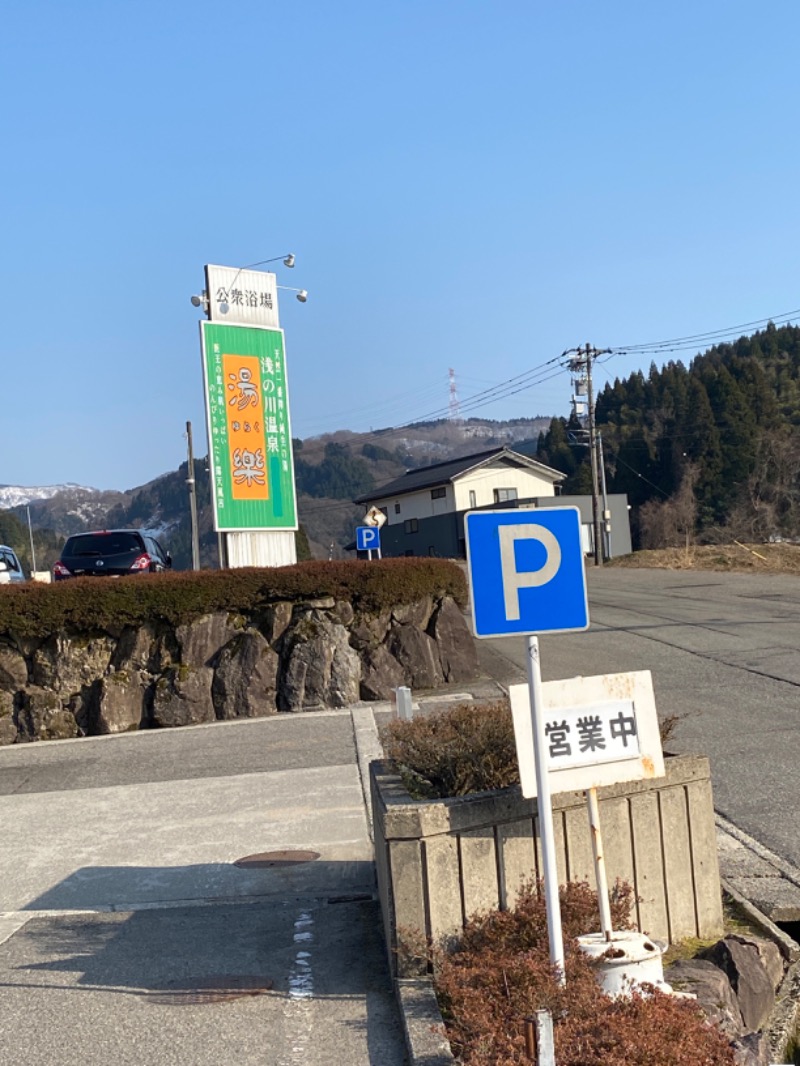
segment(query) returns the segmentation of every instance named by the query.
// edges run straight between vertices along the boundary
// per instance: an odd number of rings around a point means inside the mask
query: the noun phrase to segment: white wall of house
[[[494,504],[494,489],[517,489],[517,499],[555,495],[554,483],[550,478],[533,470],[501,462],[490,466],[480,468],[464,475],[455,482],[455,509],[461,511]],[[473,503],[469,492],[474,492],[475,498]]]
[[[481,467],[460,477],[453,483],[448,483],[401,495],[383,497],[374,501],[374,505],[386,509],[388,525],[397,525],[411,519],[422,519],[441,514],[451,513],[494,504],[494,489],[515,489],[517,498],[555,496],[554,483],[550,478],[531,469],[500,461],[496,464]],[[444,488],[444,496],[433,496],[431,492],[441,492]],[[475,495],[474,504],[470,495],[472,491]]]
[[[387,523],[391,525],[401,524],[405,521],[412,518],[421,519],[440,514],[450,513],[455,510],[453,484],[447,484],[440,487],[445,489],[445,496],[433,498],[431,494],[432,490],[428,488],[415,492],[392,497],[387,497],[376,500],[374,505],[387,510]],[[400,511],[396,512],[395,505],[399,505]]]

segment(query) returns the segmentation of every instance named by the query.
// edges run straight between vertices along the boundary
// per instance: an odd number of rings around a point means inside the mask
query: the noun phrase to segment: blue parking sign
[[[468,512],[465,517],[468,569],[475,636],[481,637],[578,631],[589,628],[589,618],[579,510],[573,507]]]
[[[362,526],[356,528],[356,547],[358,551],[376,551],[380,550],[380,529],[376,526]]]

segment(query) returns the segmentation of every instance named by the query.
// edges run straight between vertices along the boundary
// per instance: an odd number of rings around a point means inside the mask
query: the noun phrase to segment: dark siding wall
[[[418,520],[418,531],[413,533],[405,533],[403,524],[384,526],[381,532],[382,554],[386,557],[401,557],[410,551],[416,556],[429,556],[431,547],[437,556],[445,558],[453,558],[464,554],[459,552],[458,537],[458,516],[451,513]]]
[[[627,494],[610,494],[607,496],[608,508],[611,513],[611,555],[615,557],[628,554],[632,551]],[[575,506],[580,510],[582,524],[590,524],[593,518],[591,496],[563,495],[552,498],[538,498],[536,502],[539,507],[558,506]],[[599,502],[599,514],[602,528],[602,498]]]
[[[381,542],[382,554],[386,557],[399,557],[411,551],[416,556],[428,556],[432,547],[437,556],[445,558],[464,558],[464,511],[418,519],[418,530],[414,533],[406,533],[402,523],[384,526],[381,532]],[[607,497],[611,517],[611,549],[614,557],[631,552],[630,527],[627,496],[619,494],[612,494]],[[519,506],[539,508],[573,506],[579,508],[582,523],[589,524],[592,520],[592,505],[590,496],[557,496],[515,501]],[[515,507],[507,503],[492,509]]]

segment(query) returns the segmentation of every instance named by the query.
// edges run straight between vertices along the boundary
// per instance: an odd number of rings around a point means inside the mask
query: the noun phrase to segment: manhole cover
[[[161,1005],[198,1005],[225,1002],[239,998],[264,994],[274,987],[274,982],[261,976],[239,975],[212,975],[191,982],[191,986],[179,989],[159,989],[147,993],[143,996],[149,1003]]]
[[[258,868],[281,867],[299,864],[319,859],[320,854],[314,851],[306,850],[280,850],[250,855],[237,860],[233,863],[236,867],[245,868]]]

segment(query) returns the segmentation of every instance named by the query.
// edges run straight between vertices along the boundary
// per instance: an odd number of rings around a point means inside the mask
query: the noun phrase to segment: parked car
[[[22,582],[26,580],[21,564],[14,550],[8,546],[0,544],[0,584],[6,584],[14,582]]]
[[[129,529],[125,530],[103,530],[72,535],[66,541],[59,560],[54,564],[53,573],[55,581],[81,576],[116,577],[164,571],[172,566],[172,559],[152,534],[144,530]]]

